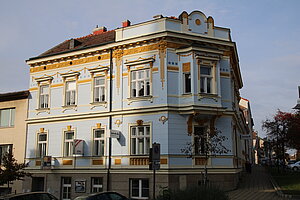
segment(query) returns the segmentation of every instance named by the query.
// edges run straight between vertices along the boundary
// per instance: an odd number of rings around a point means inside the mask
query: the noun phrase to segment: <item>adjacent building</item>
[[[27,111],[29,91],[21,91],[17,92],[5,93],[0,94],[0,165],[1,167],[2,159],[3,155],[7,153],[13,153],[14,156],[19,163],[23,163],[24,161],[25,150],[26,130],[26,125],[25,121],[27,117]],[[22,192],[22,181],[16,181],[8,185],[0,185],[0,195],[12,192]]]
[[[210,182],[220,185],[226,189],[232,189],[236,187],[247,156],[250,147],[245,146],[242,136],[251,134],[245,113],[240,107],[239,103],[241,98],[239,91],[243,86],[236,45],[232,40],[229,29],[216,26],[212,17],[206,17],[200,10],[190,13],[184,12],[178,17],[155,16],[152,20],[133,25],[127,20],[122,23],[122,28],[108,31],[105,27],[96,27],[91,35],[67,40],[36,57],[27,60],[30,70],[30,94],[27,124],[26,160],[29,164],[28,170],[33,174],[33,178],[27,178],[24,184],[24,191],[34,191],[45,190],[62,199],[70,199],[83,194],[109,190],[114,190],[132,198],[143,199],[152,198],[153,184],[157,195],[161,187],[167,186],[172,189],[182,189],[188,186],[201,184],[205,165],[208,169],[208,177]],[[205,159],[205,141],[195,142],[197,138],[207,134],[213,134],[214,129],[227,138],[223,144],[228,148],[228,152]],[[153,173],[149,168],[149,150],[155,142],[160,144],[160,169],[156,171],[156,184],[153,183]],[[192,156],[185,155],[181,150],[192,143]]]

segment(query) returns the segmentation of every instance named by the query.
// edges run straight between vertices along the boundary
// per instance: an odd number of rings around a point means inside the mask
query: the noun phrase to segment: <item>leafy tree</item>
[[[300,131],[300,118],[299,114],[284,112],[277,110],[276,114],[270,119],[266,119],[263,123],[262,127],[267,133],[272,149],[275,151],[277,159],[277,165],[279,165],[280,160],[283,164],[285,160],[285,152],[287,148],[294,148],[299,149],[300,145],[300,139],[299,135]]]
[[[0,184],[7,184],[8,189],[9,188],[9,184],[11,181],[20,180],[24,180],[22,179],[26,176],[31,176],[31,174],[23,170],[26,166],[26,164],[22,163],[21,164],[17,163],[17,161],[14,157],[12,153],[7,153],[3,155],[2,160],[2,164],[0,168]]]
[[[208,181],[207,172],[207,162],[210,157],[223,154],[230,152],[230,150],[222,143],[227,140],[229,139],[225,136],[220,134],[222,132],[216,129],[206,129],[203,134],[199,134],[195,135],[194,133],[194,138],[193,142],[187,142],[186,146],[180,150],[182,151],[181,152],[185,154],[189,157],[198,156],[204,156],[206,160],[205,164],[204,183],[206,185]]]

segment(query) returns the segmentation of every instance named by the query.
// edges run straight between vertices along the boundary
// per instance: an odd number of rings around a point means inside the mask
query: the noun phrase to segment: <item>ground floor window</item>
[[[62,199],[65,200],[70,200],[71,198],[71,186],[72,188],[71,181],[71,177],[62,177],[62,189],[61,187],[62,193]]]
[[[103,178],[101,177],[92,177],[91,180],[91,193],[95,193],[102,192],[103,190]]]
[[[144,199],[148,199],[149,197],[149,180],[147,179],[130,179],[130,197],[133,198]]]

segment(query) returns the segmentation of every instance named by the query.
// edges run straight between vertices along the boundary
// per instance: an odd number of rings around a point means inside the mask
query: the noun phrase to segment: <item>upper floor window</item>
[[[39,108],[41,109],[45,108],[49,108],[49,85],[42,85],[40,86],[39,99]]]
[[[96,156],[104,156],[104,148],[105,140],[104,133],[104,129],[95,129],[94,132],[94,136],[93,141],[94,139],[93,146],[93,155]]]
[[[137,70],[131,71],[131,97],[139,97],[150,96],[151,94],[150,74],[150,69],[143,69],[141,70]]]
[[[74,144],[74,131],[66,131],[64,134],[64,156],[66,157],[73,156]]]
[[[12,153],[12,149],[13,145],[11,144],[8,144],[4,145],[0,145],[0,166],[3,161],[3,156],[6,154],[10,154]]]
[[[15,120],[15,108],[10,108],[8,109],[4,109],[0,110],[0,127],[13,127],[15,123],[14,124]]]
[[[99,76],[101,77],[95,77],[94,80],[94,93],[93,102],[102,102],[106,101],[105,88],[105,77],[103,76]]]
[[[37,157],[40,157],[41,158],[47,155],[47,134],[45,133],[39,133],[38,135],[37,150]]]
[[[150,126],[148,125],[144,126],[132,126],[131,129],[131,155],[145,155],[149,154],[150,142]]]
[[[65,105],[68,106],[72,105],[76,105],[76,81],[68,81],[66,82],[65,97]]]
[[[207,93],[209,94],[213,93],[212,84],[213,75],[212,74],[212,67],[204,65],[201,65],[200,70],[200,93]]]

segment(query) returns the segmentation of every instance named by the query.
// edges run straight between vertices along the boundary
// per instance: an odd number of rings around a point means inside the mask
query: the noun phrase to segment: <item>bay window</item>
[[[209,94],[213,93],[212,84],[213,75],[212,74],[212,67],[210,66],[205,65],[201,65],[200,70],[200,93],[205,93]]]

